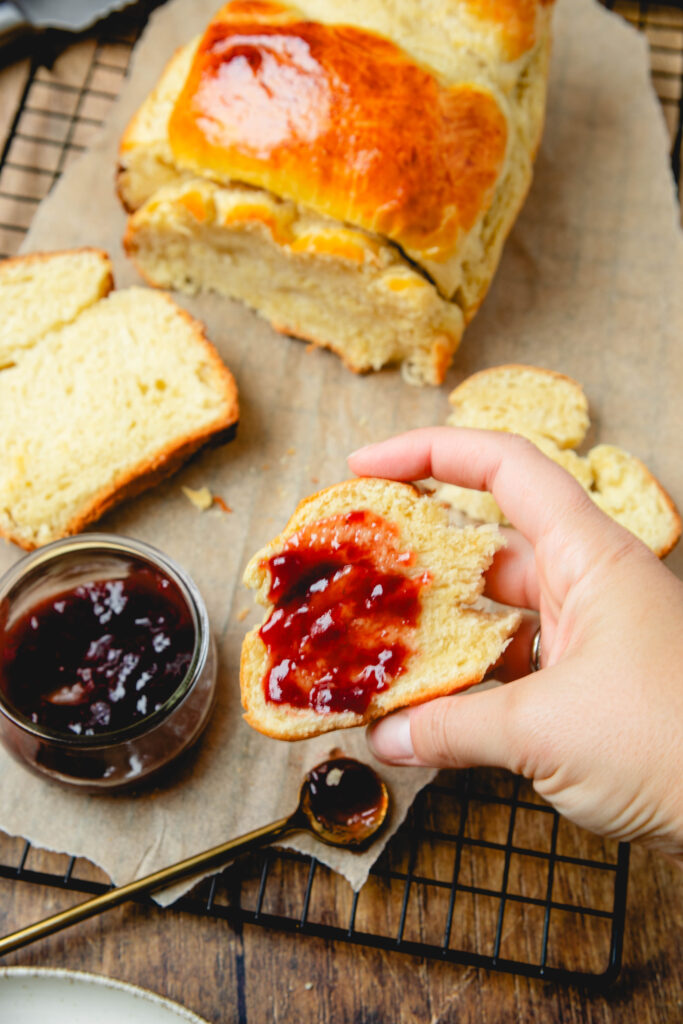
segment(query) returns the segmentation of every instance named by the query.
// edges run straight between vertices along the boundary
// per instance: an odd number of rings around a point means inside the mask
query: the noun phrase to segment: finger
[[[576,547],[587,546],[586,557],[589,561],[605,546],[605,531],[610,529],[611,520],[599,510],[569,473],[542,453],[531,442],[516,435],[502,432],[448,427],[434,427],[415,430],[359,450],[349,457],[350,468],[358,475],[375,475],[404,480],[422,479],[430,476],[465,487],[491,491],[508,518],[534,546],[560,523],[564,535],[572,536],[580,542]]]
[[[528,698],[527,691],[536,683],[536,678],[529,677],[514,684],[470,694],[461,694],[435,699],[424,704],[397,712],[378,721],[368,730],[367,739],[371,750],[379,760],[396,764],[462,768],[476,766],[494,766],[519,771],[524,762],[524,728],[516,724],[525,718],[516,714],[516,705]]]
[[[491,567],[486,571],[484,596],[500,603],[517,607],[538,610],[540,597],[534,549],[524,537],[515,529],[502,529],[506,539],[506,546],[496,551]]]

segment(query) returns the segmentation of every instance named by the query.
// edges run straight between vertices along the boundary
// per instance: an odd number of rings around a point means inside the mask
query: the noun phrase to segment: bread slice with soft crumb
[[[519,614],[512,610],[489,612],[476,605],[484,589],[484,573],[505,539],[495,526],[455,528],[441,504],[407,484],[369,478],[345,481],[301,501],[282,533],[251,558],[243,579],[268,611],[263,624],[247,633],[242,646],[240,681],[246,722],[267,735],[286,740],[302,739],[335,729],[363,725],[395,709],[461,690],[480,681],[501,655],[519,623]]]
[[[448,397],[454,409],[447,422],[452,426],[481,428],[517,433],[532,441],[541,451],[568,471],[604,511],[642,540],[661,558],[670,552],[680,538],[682,525],[680,516],[672,500],[658,481],[636,457],[613,445],[598,445],[582,456],[573,449],[585,439],[589,424],[587,400],[580,385],[566,375],[538,367],[508,364],[478,372],[462,382]],[[445,504],[475,521],[505,524],[507,520],[491,494],[443,483],[435,489],[435,496]]]
[[[115,292],[82,310],[73,321],[44,334],[36,344],[16,355],[15,363],[0,372],[0,533],[27,550],[79,531],[120,500],[137,493],[166,476],[209,439],[228,439],[238,419],[237,391],[233,378],[204,334],[202,326],[164,294],[138,287]]]
[[[11,365],[21,352],[31,348],[49,331],[70,323],[84,310],[108,294],[113,287],[112,265],[106,252],[91,247],[71,250],[31,254],[0,261],[0,306],[2,313],[0,320],[0,369]]]

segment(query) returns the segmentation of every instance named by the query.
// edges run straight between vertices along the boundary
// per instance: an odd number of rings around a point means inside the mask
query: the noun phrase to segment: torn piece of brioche
[[[33,346],[45,332],[71,322],[86,308],[105,296],[113,287],[112,267],[108,255],[100,249],[84,248],[80,249],[32,254],[0,261],[0,369],[12,364],[18,353]]]
[[[509,364],[481,371],[464,380],[448,397],[455,409],[447,421],[450,425],[507,431],[527,437],[543,452],[573,475],[600,508],[642,540],[661,558],[670,552],[680,538],[682,525],[680,516],[670,496],[640,460],[614,445],[598,445],[582,456],[572,449],[585,439],[589,423],[587,401],[580,384],[565,375],[537,367]],[[477,521],[504,524],[506,520],[492,495],[444,483],[434,491],[439,500]]]
[[[655,552],[662,558],[676,545],[681,533],[681,518],[670,496],[641,461],[626,451],[614,445],[600,444],[590,450],[586,458],[595,479],[590,494],[600,508],[646,543]]]
[[[363,478],[335,485],[302,500],[282,533],[251,558],[243,578],[268,611],[264,623],[247,634],[242,647],[240,681],[246,722],[273,738],[297,740],[335,729],[365,724],[397,708],[458,691],[479,682],[499,658],[521,620],[517,611],[489,612],[475,606],[484,588],[483,574],[505,540],[493,526],[454,528],[441,504],[408,484]]]
[[[228,439],[238,419],[237,391],[233,378],[204,334],[202,326],[163,293],[133,288],[115,292],[83,308],[68,324],[57,321],[26,348],[21,335],[5,369],[0,370],[0,534],[28,550],[81,530],[120,500],[136,494],[175,470],[191,454],[210,439]],[[25,256],[26,265],[42,267],[34,282],[33,301],[48,306],[52,296],[45,289],[44,269],[51,261],[47,253],[42,263]],[[64,254],[54,256],[58,270]]]

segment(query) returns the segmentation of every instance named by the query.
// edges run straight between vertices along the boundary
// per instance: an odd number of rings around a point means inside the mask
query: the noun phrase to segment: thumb
[[[399,711],[380,720],[368,729],[367,740],[372,753],[381,761],[406,765],[462,768],[476,766],[504,767],[517,773],[523,772],[528,751],[525,722],[531,724],[524,710],[536,679],[526,677],[511,684],[473,693],[459,694],[435,699],[424,704]]]

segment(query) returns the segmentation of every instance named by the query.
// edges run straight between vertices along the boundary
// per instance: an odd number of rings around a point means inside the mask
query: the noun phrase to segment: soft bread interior
[[[111,263],[106,253],[100,250],[84,248],[78,250],[33,254],[0,262],[0,301],[2,305],[2,316],[0,320],[0,369],[12,365],[23,352],[31,348],[49,331],[72,322],[82,311],[106,295],[113,286]]]
[[[400,363],[408,379],[438,384],[460,340],[464,322],[459,307],[442,299],[432,284],[401,257],[396,248],[353,228],[301,212],[294,204],[275,200],[266,193],[235,187],[227,189],[206,181],[192,181],[163,189],[130,218],[124,246],[143,276],[153,284],[185,291],[209,290],[247,302],[279,330],[334,350],[350,368],[358,372],[375,369],[389,363]]]
[[[264,680],[270,665],[268,652],[256,628],[247,634],[243,643],[240,676],[245,718],[255,728],[273,737],[294,740],[335,729],[361,725],[397,708],[456,691],[478,682],[497,661],[520,621],[516,611],[490,612],[476,606],[484,586],[483,574],[504,541],[497,528],[489,526],[458,529],[450,525],[442,505],[408,485],[371,478],[346,482],[327,489],[301,502],[281,535],[252,557],[244,573],[244,583],[253,589],[257,600],[272,611],[268,596],[271,583],[267,560],[282,550],[288,540],[305,526],[348,512],[368,510],[397,527],[399,548],[416,556],[407,573],[431,575],[431,582],[422,592],[421,610],[411,646],[413,651],[405,670],[386,690],[374,695],[365,715],[348,711],[321,713],[265,700]]]

